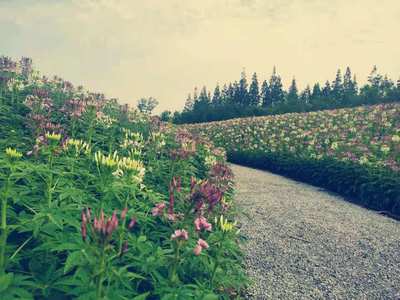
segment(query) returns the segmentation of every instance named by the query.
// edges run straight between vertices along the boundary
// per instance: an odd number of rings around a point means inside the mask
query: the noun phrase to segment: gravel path
[[[248,291],[248,299],[400,299],[400,222],[391,219],[347,202],[340,197],[315,187],[266,172],[239,166],[232,165],[236,177],[238,205],[243,212],[240,218],[241,232],[248,240],[243,247],[246,253],[246,263],[248,272],[253,282]]]

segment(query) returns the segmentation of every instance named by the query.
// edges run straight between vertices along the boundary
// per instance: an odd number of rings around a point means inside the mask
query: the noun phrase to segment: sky
[[[200,88],[205,85],[212,91],[217,83],[221,84],[239,79],[242,70],[246,71],[249,80],[254,71],[260,80],[268,79],[275,65],[287,88],[294,75],[301,89],[308,84],[333,80],[337,69],[350,66],[360,82],[364,83],[374,64],[378,66],[378,71],[396,80],[400,77],[400,0],[394,0],[167,0],[0,0],[0,54],[17,58],[27,56],[32,58],[36,69],[47,75],[57,75],[92,91],[103,92],[108,96],[119,98],[121,103],[135,104],[140,97],[155,97],[160,103],[157,111],[182,109],[187,95],[196,86]]]

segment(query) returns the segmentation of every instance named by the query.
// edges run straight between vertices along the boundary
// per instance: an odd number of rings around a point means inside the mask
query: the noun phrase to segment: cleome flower
[[[163,215],[165,207],[166,207],[165,203],[158,203],[152,210],[152,215],[155,216],[159,216]]]
[[[8,147],[5,151],[6,155],[10,158],[17,159],[21,158],[24,155],[16,150],[16,149]]]
[[[45,135],[46,138],[51,141],[59,141],[61,138],[61,134],[56,133],[52,132],[54,133],[47,132]]]
[[[101,165],[109,168],[113,168],[117,166],[119,161],[119,159],[118,155],[116,151],[112,154],[110,154],[106,156],[99,151],[95,153],[94,159],[97,165],[99,166]]]
[[[219,226],[223,232],[229,232],[233,230],[237,223],[237,222],[232,223],[225,219],[223,215],[221,215],[219,219],[220,220],[215,219],[215,223],[219,223]]]
[[[171,235],[171,239],[174,240],[188,240],[188,232],[184,229],[177,229],[179,230],[175,230],[175,232]]]
[[[196,218],[194,222],[195,227],[196,231],[201,231],[203,229],[207,231],[211,231],[212,229],[212,224],[208,222],[206,218],[202,216]]]
[[[74,148],[76,153],[77,154],[82,153],[89,154],[91,150],[91,149],[90,145],[85,142],[84,141],[79,139],[75,139],[69,138],[66,142],[66,148]]]
[[[208,249],[209,247],[208,243],[202,239],[199,239],[197,242],[197,243],[194,249],[193,250],[193,251],[196,256],[200,255],[201,251],[204,249]]]

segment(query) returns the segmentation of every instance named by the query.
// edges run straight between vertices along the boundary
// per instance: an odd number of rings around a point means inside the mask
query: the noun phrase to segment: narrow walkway
[[[243,213],[240,218],[241,232],[248,240],[244,246],[248,273],[254,283],[248,291],[248,299],[400,299],[400,222],[391,219],[345,201],[340,197],[318,188],[266,172],[233,165],[237,186],[236,198],[240,209]]]

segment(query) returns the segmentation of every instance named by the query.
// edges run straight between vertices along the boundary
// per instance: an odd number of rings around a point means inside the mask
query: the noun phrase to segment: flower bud
[[[121,213],[121,219],[124,220],[125,220],[128,210],[128,208],[127,207],[123,209]]]

